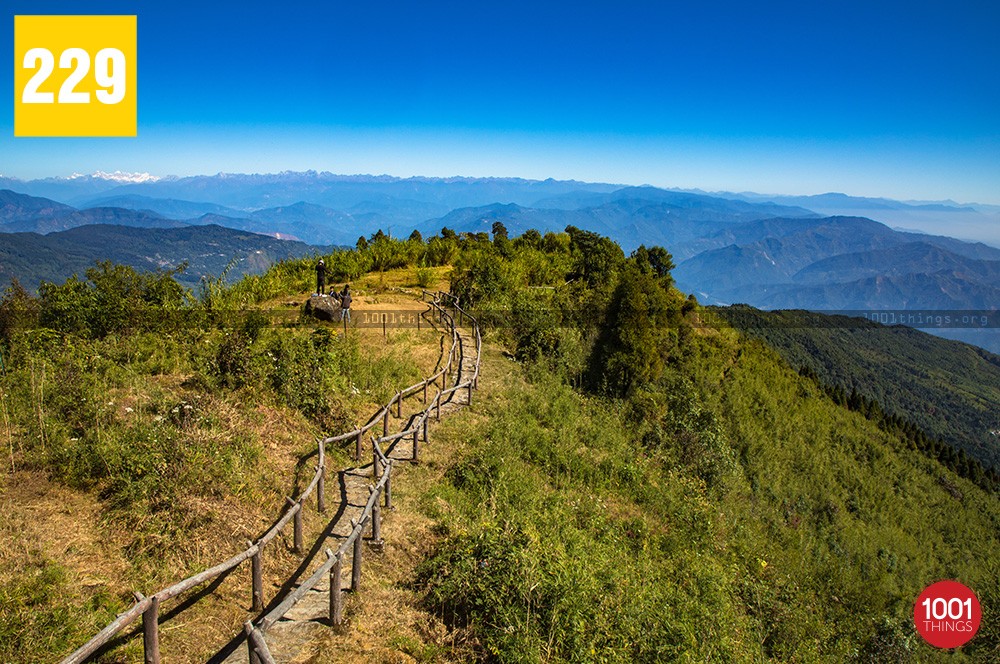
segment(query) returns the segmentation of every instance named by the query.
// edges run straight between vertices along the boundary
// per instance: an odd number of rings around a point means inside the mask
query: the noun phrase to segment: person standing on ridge
[[[321,258],[316,266],[317,286],[317,295],[324,295],[325,285],[325,261]]]
[[[345,321],[350,322],[350,308],[352,300],[349,284],[346,284],[341,294],[341,321]]]

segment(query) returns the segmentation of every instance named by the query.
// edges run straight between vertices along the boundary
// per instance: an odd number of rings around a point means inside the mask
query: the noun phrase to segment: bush
[[[415,279],[418,286],[425,289],[430,287],[433,282],[434,273],[433,270],[427,267],[420,267],[416,269],[415,275]]]
[[[39,286],[40,323],[55,330],[99,338],[113,333],[174,328],[179,321],[174,317],[189,302],[189,293],[174,280],[173,276],[183,270],[183,266],[174,270],[140,273],[131,267],[104,261],[86,271],[86,279],[81,281],[75,275],[61,285],[44,282]]]

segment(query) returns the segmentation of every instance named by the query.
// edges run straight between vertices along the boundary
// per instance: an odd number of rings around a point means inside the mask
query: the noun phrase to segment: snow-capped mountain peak
[[[86,178],[98,179],[123,183],[136,183],[155,182],[161,179],[159,176],[155,176],[148,173],[130,173],[117,170],[112,173],[108,173],[103,171],[97,171],[89,176],[79,173],[75,173],[68,178],[71,180]]]

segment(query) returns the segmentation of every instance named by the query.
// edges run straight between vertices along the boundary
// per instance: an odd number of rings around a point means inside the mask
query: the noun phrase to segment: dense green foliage
[[[172,228],[140,228],[115,225],[115,220],[92,219],[88,225],[42,235],[35,233],[0,233],[0,290],[6,289],[15,278],[33,293],[42,281],[61,282],[73,274],[82,274],[97,261],[108,260],[142,270],[149,270],[158,265],[187,265],[187,269],[174,276],[184,286],[195,287],[202,276],[219,273],[231,264],[234,276],[264,272],[272,262],[315,254],[318,249],[302,242],[277,239],[273,237],[213,225]]]
[[[987,616],[1000,604],[1000,506],[995,498],[914,448],[908,439],[840,403],[808,377],[801,376],[764,345],[728,329],[699,325],[697,307],[671,288],[669,276],[649,266],[649,252],[580,267],[575,239],[544,249],[538,235],[513,239],[507,254],[484,246],[458,264],[453,286],[487,318],[504,323],[494,332],[524,364],[527,385],[515,380],[490,406],[463,459],[447,472],[448,484],[430,491],[429,510],[444,523],[446,538],[419,573],[428,606],[455,625],[468,627],[478,639],[484,658],[497,661],[887,661],[932,660],[946,655],[923,644],[913,629],[912,601],[926,585],[941,578],[956,578],[976,589]],[[951,659],[987,661],[999,653],[1000,631],[985,619],[979,635]],[[549,281],[534,282],[525,266],[540,263]],[[589,286],[587,270],[604,274]]]

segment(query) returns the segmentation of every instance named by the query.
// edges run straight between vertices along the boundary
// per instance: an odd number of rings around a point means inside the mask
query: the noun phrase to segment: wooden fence
[[[393,461],[384,454],[382,445],[412,437],[412,460],[418,460],[420,438],[428,441],[428,421],[433,410],[439,421],[442,403],[447,403],[458,390],[466,390],[468,404],[472,404],[472,391],[477,388],[480,363],[481,337],[478,322],[458,306],[458,300],[448,293],[422,291],[421,299],[430,296],[429,309],[420,315],[430,314],[446,325],[451,338],[447,359],[440,370],[420,382],[399,391],[361,427],[347,433],[319,440],[317,468],[309,484],[297,499],[287,498],[288,506],[282,516],[267,532],[241,552],[211,568],[176,583],[148,597],[136,593],[136,603],[78,649],[62,660],[62,664],[79,664],[86,660],[142,615],[145,664],[157,664],[161,661],[159,643],[159,614],[161,604],[223,575],[250,559],[252,612],[260,613],[264,607],[262,571],[264,549],[289,523],[293,522],[293,551],[303,552],[302,511],[306,500],[316,491],[318,511],[325,512],[325,451],[328,444],[354,439],[356,461],[362,462],[363,436],[381,423],[383,436],[372,438],[374,486],[369,486],[370,496],[359,519],[352,521],[352,531],[335,553],[326,549],[328,558],[311,576],[262,617],[245,623],[249,657],[252,664],[274,662],[265,639],[266,630],[284,616],[325,574],[330,576],[330,623],[334,625],[342,624],[341,572],[345,553],[353,547],[351,589],[359,591],[363,554],[363,534],[367,527],[374,542],[381,542],[381,509],[391,507],[391,478]],[[394,405],[397,417],[402,416],[402,400],[421,393],[424,409],[412,419],[411,428],[389,435],[389,417]],[[462,341],[449,308],[458,314],[461,326],[467,318],[474,331],[476,358],[471,376],[464,376]],[[456,361],[457,353],[457,376],[453,387],[446,387],[447,379]],[[428,403],[428,388],[432,384],[438,392]]]

